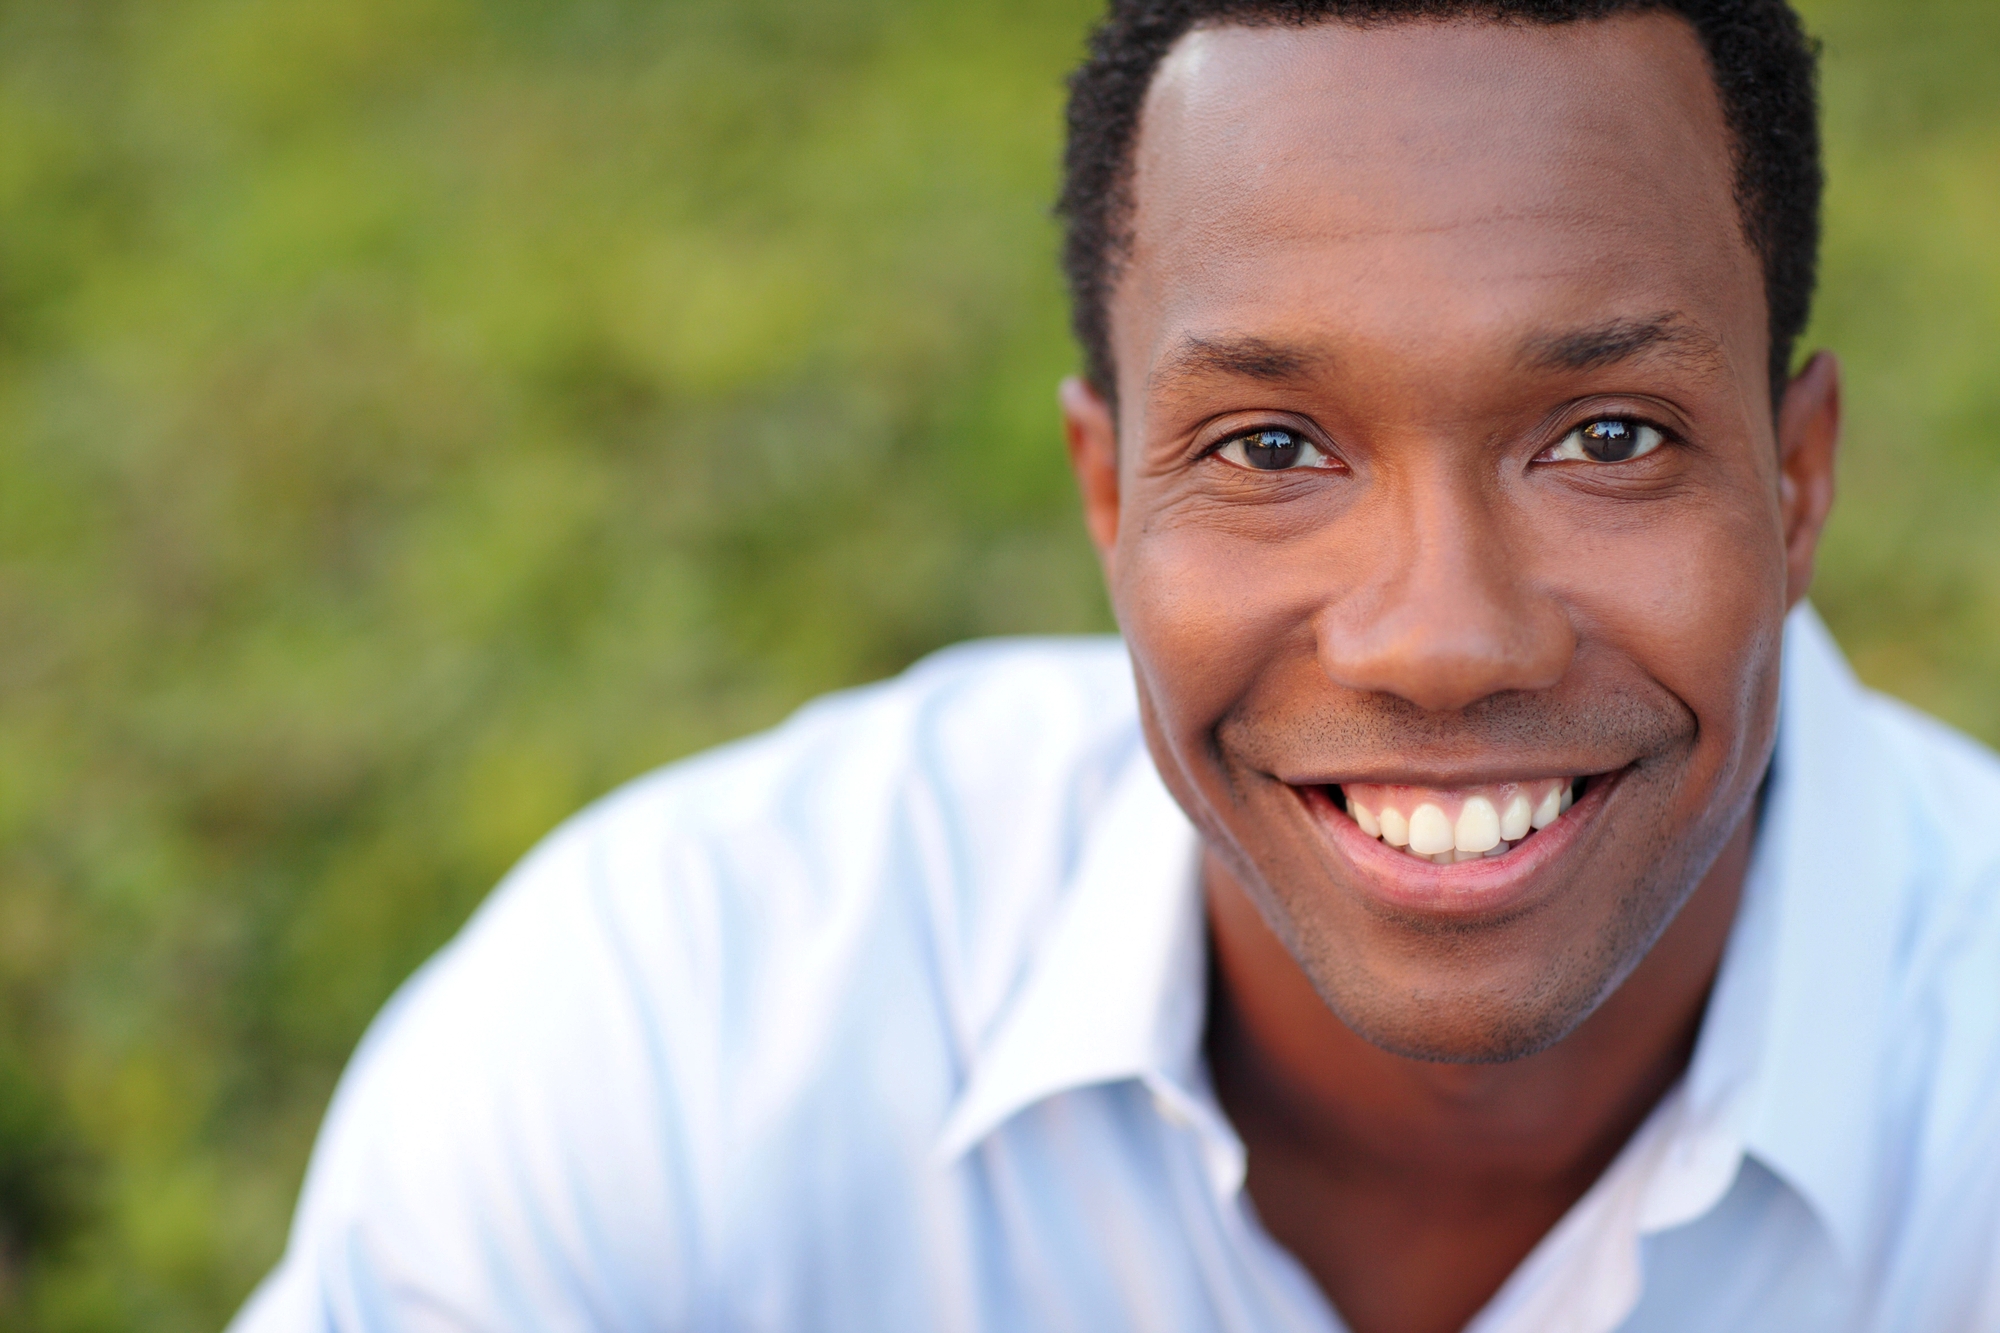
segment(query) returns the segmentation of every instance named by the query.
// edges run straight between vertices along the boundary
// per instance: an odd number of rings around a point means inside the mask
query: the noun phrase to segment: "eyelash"
[[[1619,414],[1598,414],[1576,421],[1551,444],[1537,453],[1536,459],[1551,462],[1591,462],[1601,466],[1609,466],[1642,458],[1677,440],[1677,436],[1670,429],[1639,416]],[[1548,457],[1593,427],[1606,424],[1614,424],[1631,429],[1635,444],[1634,452],[1622,458]],[[1579,446],[1579,453],[1585,453],[1583,446]]]
[[[1283,435],[1291,437],[1301,452],[1309,451],[1321,461],[1304,465],[1272,468],[1258,468],[1247,457],[1241,462],[1222,458],[1226,464],[1241,470],[1274,473],[1294,471],[1344,471],[1345,466],[1334,452],[1321,445],[1307,432],[1289,424],[1267,423],[1233,431],[1202,450],[1198,457],[1218,457],[1231,447],[1265,435]]]

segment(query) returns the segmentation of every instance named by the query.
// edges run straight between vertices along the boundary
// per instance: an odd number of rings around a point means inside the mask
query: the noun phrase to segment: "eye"
[[[1301,433],[1290,429],[1273,427],[1254,430],[1228,440],[1215,452],[1219,458],[1236,466],[1259,471],[1279,471],[1331,467],[1331,459]]]
[[[1589,422],[1573,430],[1551,449],[1544,452],[1542,458],[1549,461],[1577,461],[1612,463],[1628,461],[1650,453],[1664,442],[1663,432],[1654,427],[1629,419],[1607,418]]]

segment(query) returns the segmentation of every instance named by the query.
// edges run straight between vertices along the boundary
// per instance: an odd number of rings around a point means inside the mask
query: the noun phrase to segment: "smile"
[[[1292,786],[1308,815],[1359,876],[1350,883],[1383,905],[1400,912],[1468,919],[1519,910],[1559,883],[1549,872],[1584,840],[1631,769],[1627,767],[1573,777],[1533,777],[1472,784],[1398,784],[1367,782],[1322,782]]]
[[[1347,814],[1364,834],[1410,855],[1440,865],[1504,855],[1558,819],[1572,805],[1580,778],[1542,778],[1457,788],[1418,787],[1365,783],[1342,784],[1340,791]]]

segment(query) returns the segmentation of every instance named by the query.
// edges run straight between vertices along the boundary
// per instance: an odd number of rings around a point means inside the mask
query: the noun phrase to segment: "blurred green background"
[[[1108,622],[1061,461],[1051,386],[1071,365],[1049,221],[1063,72],[1078,54],[1093,0],[483,0],[0,0],[0,1329],[195,1331],[219,1326],[277,1254],[314,1125],[345,1056],[373,1011],[531,842],[580,803],[650,766],[773,721],[812,693],[892,672],[926,650],[968,635],[1103,628]],[[1818,600],[1865,676],[1994,741],[2000,730],[2000,11],[1990,0],[1812,0],[1807,16],[1824,38],[1832,189],[1818,340],[1846,354],[1852,432]]]

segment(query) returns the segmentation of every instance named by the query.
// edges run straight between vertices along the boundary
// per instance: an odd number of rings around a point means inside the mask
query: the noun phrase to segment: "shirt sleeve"
[[[633,892],[619,882],[617,840],[588,818],[559,833],[509,877],[456,941],[412,979],[379,1017],[351,1063],[322,1127],[285,1257],[232,1325],[232,1333],[679,1329],[709,1326],[698,1307],[700,1183],[685,1146],[701,1113],[682,1093],[703,1086],[700,1000],[689,992],[702,945],[664,892]],[[651,885],[662,882],[656,849]],[[687,1031],[668,1031],[676,1014]]]

